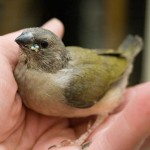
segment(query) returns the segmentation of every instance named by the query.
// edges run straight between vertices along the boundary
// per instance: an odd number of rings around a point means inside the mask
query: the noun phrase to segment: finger
[[[22,32],[22,30],[21,30],[11,33],[5,35],[0,37],[1,42],[0,46],[9,51],[15,50],[13,51],[18,51],[18,46],[15,42],[16,37],[18,37]],[[49,21],[43,25],[43,29],[44,28],[51,30],[55,33],[60,37],[62,37],[63,36],[64,28],[63,24],[57,19],[53,19]]]
[[[57,36],[62,37],[64,32],[64,27],[61,21],[55,18],[53,19],[52,19],[45,23],[42,27],[49,30],[53,31]],[[20,35],[21,34],[23,30],[21,30],[11,33],[7,34],[1,37],[7,38],[9,41],[14,41],[16,37]]]
[[[61,38],[62,38],[62,37],[64,33],[64,26],[61,21],[55,18],[52,19],[44,24],[42,27],[46,29],[50,30],[55,33],[55,34]]]
[[[129,101],[127,105],[125,107],[123,111],[113,117],[106,123],[104,128],[96,134],[93,138],[93,142],[90,147],[90,149],[95,150],[113,149],[118,150],[132,150],[137,148],[141,146],[146,137],[149,135],[150,131],[150,103],[149,98],[150,100],[150,91],[149,93],[150,86],[150,82],[148,83],[142,84],[138,86],[128,89],[126,93],[125,94],[125,98]]]
[[[18,37],[22,32],[22,30],[19,30],[19,31],[11,33],[5,35],[0,37],[0,50],[2,55],[6,56],[7,59],[8,57],[9,62],[12,66],[13,69],[17,61],[18,56],[18,52],[19,48],[15,41],[16,37]],[[57,19],[53,19],[49,21],[43,25],[43,29],[44,28],[51,30],[56,33],[59,37],[62,37],[63,36],[64,28],[63,24]]]

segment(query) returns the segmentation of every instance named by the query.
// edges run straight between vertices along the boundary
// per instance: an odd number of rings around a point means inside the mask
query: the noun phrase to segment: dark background
[[[131,34],[137,34],[144,37],[145,16],[146,0],[98,0],[24,0],[20,1],[18,0],[8,1],[2,0],[0,3],[0,17],[1,21],[0,28],[0,35],[10,32],[23,28],[37,26],[41,26],[45,22],[51,18],[56,17],[60,19],[64,23],[65,27],[65,34],[63,40],[66,45],[76,45],[89,48],[117,48],[117,47],[125,37],[126,35]],[[134,72],[132,76],[130,84],[135,84],[140,82],[141,75],[142,57],[142,52],[137,58],[135,62],[135,67]]]

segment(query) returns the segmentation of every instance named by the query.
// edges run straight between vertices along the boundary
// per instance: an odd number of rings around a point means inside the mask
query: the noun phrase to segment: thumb
[[[89,149],[96,150],[105,150],[103,149],[112,150],[131,150],[138,149],[143,143],[143,142],[150,133],[150,82],[148,83],[142,84],[128,89],[125,94],[124,97],[127,102],[128,100],[128,102],[121,112],[116,115],[113,115],[103,127],[103,129],[99,130],[92,139],[93,141]]]

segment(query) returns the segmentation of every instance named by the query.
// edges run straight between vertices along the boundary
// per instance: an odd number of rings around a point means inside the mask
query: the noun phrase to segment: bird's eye
[[[48,43],[47,41],[41,41],[41,47],[43,48],[47,48],[49,44]]]

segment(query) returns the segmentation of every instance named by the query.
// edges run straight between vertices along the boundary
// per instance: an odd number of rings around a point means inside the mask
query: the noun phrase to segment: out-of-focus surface
[[[23,28],[37,26],[39,26],[49,19],[55,17],[59,18],[64,23],[65,27],[65,35],[63,39],[65,45],[78,45],[83,47],[94,48],[115,48],[119,45],[126,35],[131,34],[137,34],[144,37],[144,30],[148,35],[148,24],[145,31],[145,16],[146,0],[113,0],[115,1],[109,0],[53,0],[24,0],[20,1],[16,0],[11,1],[5,0],[0,0],[0,17],[1,21],[0,28],[0,35],[10,32]],[[150,61],[150,55],[148,51],[149,46],[145,46],[147,50],[144,53],[144,59],[140,53],[135,62],[135,68],[131,78],[131,84],[136,84],[141,81],[141,77],[149,79],[150,73],[148,73],[148,61],[142,64],[142,57],[144,61],[146,55],[146,59]],[[147,42],[150,36],[146,35]],[[142,75],[142,70],[146,75],[148,76]],[[147,20],[149,18],[147,15]]]
[[[150,66],[149,68],[150,62],[150,1],[148,0],[147,0],[146,9],[146,16],[145,31],[145,40],[144,51],[145,49],[143,56],[143,63],[142,68],[143,66],[142,80],[145,81],[150,81]]]

